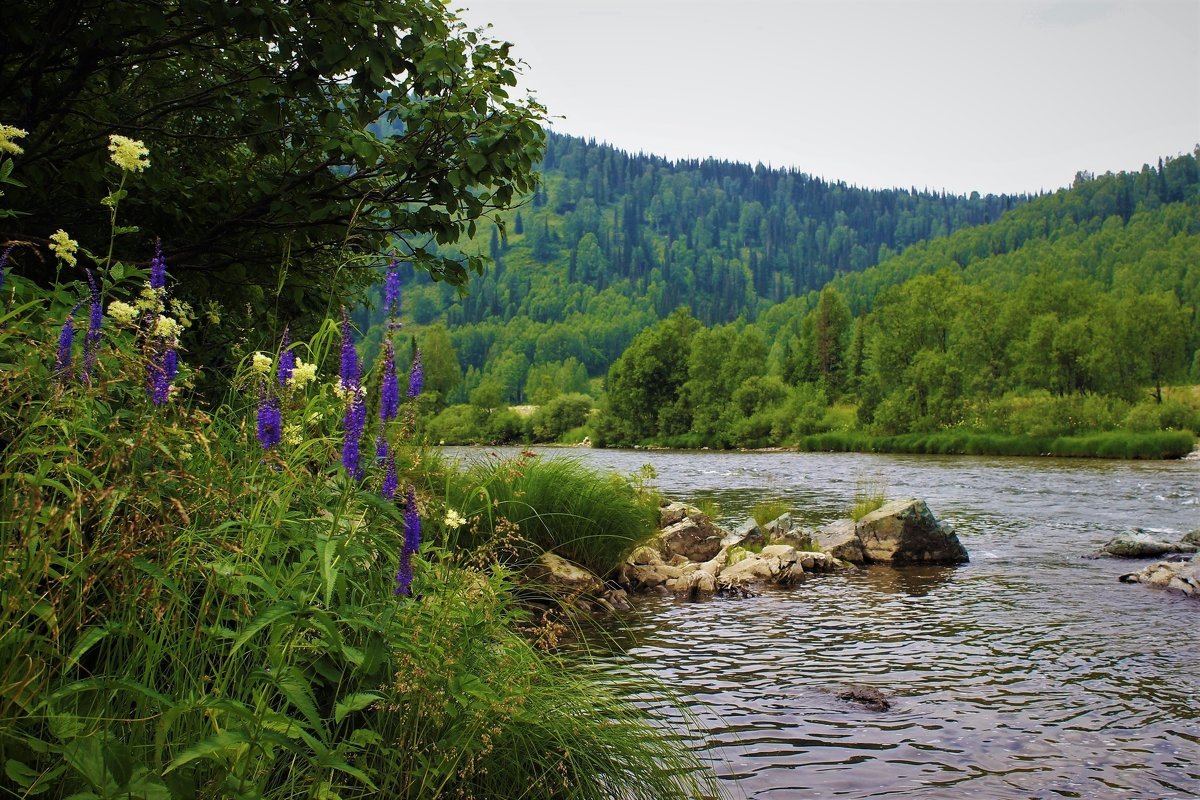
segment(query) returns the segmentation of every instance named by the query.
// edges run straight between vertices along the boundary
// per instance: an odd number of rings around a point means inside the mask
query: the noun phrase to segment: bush
[[[567,394],[558,396],[536,410],[528,421],[529,433],[529,440],[535,442],[557,442],[569,431],[583,426],[593,408],[592,398],[583,394]]]

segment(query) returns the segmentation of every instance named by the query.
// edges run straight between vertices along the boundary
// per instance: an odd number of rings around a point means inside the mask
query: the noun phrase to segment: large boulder
[[[1109,540],[1102,548],[1102,555],[1124,558],[1155,558],[1174,553],[1191,553],[1200,550],[1200,546],[1186,541],[1175,543],[1165,541],[1139,528],[1124,532]]]
[[[765,537],[763,531],[754,519],[747,519],[735,530],[725,535],[721,542],[721,548],[762,546],[765,542]]]
[[[694,514],[664,529],[658,538],[664,555],[668,557],[678,555],[695,562],[704,562],[713,558],[720,550],[726,533],[715,525],[704,514]]]
[[[862,542],[864,555],[869,562],[887,562],[895,565],[910,564],[956,564],[970,561],[967,552],[950,526],[937,520],[922,500],[907,499],[890,502],[861,518],[854,529]]]
[[[856,523],[850,519],[842,519],[828,524],[818,529],[815,535],[815,543],[821,551],[837,559],[854,564],[862,564],[865,560],[863,545],[856,528]]]
[[[1162,561],[1150,565],[1137,572],[1120,576],[1118,580],[1128,583],[1141,583],[1179,592],[1192,597],[1200,597],[1200,556],[1195,556],[1189,561],[1178,562]]]

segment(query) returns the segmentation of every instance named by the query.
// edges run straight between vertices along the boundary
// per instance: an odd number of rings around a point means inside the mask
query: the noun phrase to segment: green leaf
[[[230,650],[231,658],[239,649],[264,628],[290,616],[296,613],[298,609],[294,603],[288,602],[282,602],[276,604],[265,612],[256,616],[253,620],[237,638]]]
[[[209,737],[184,751],[171,761],[163,771],[166,774],[194,761],[220,756],[233,755],[249,746],[253,742],[243,730],[227,730]]]
[[[385,698],[380,694],[373,692],[358,692],[350,695],[336,703],[334,719],[339,725],[348,714],[362,710],[374,703]]]

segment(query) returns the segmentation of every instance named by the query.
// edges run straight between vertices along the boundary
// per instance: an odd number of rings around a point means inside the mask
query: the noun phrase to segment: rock
[[[862,542],[856,530],[856,523],[850,519],[841,519],[817,529],[815,537],[815,542],[821,551],[830,555],[837,559],[855,564],[862,564],[866,560]]]
[[[717,577],[717,584],[723,592],[734,594],[751,594],[763,584],[790,586],[803,572],[799,553],[789,545],[774,545],[763,548],[761,553],[749,553],[743,558],[725,567]]]
[[[718,589],[716,580],[712,575],[698,570],[669,582],[667,586],[679,596],[683,596],[691,600],[695,600],[715,594]]]
[[[644,545],[635,549],[626,560],[628,563],[638,565],[647,565],[660,564],[664,563],[660,550],[656,547],[652,545]]]
[[[1101,554],[1123,558],[1154,558],[1173,553],[1188,553],[1200,550],[1200,545],[1192,544],[1187,542],[1173,543],[1158,539],[1151,534],[1139,528],[1124,532],[1111,539],[1102,547]]]
[[[880,691],[872,687],[855,685],[842,688],[836,691],[835,695],[838,699],[856,703],[873,711],[885,711],[891,708],[890,700]]]
[[[786,536],[794,530],[794,522],[790,513],[786,513],[766,524],[763,528],[763,532],[770,541],[774,542],[780,537]]]
[[[1137,572],[1120,576],[1119,581],[1129,583],[1141,583],[1182,593],[1192,597],[1200,597],[1200,556],[1195,556],[1189,561],[1179,562],[1161,561],[1150,565]]]
[[[950,526],[937,520],[922,500],[908,499],[890,502],[863,517],[857,524],[855,530],[862,543],[864,556],[869,562],[887,562],[895,565],[908,564],[956,564],[970,561],[967,552]]]
[[[607,607],[609,611],[621,613],[632,611],[633,607],[629,600],[627,592],[625,590],[617,588],[611,588],[606,590],[599,599],[600,603]]]
[[[660,562],[652,564],[639,564],[627,562],[621,566],[618,576],[618,582],[623,586],[634,591],[653,589],[683,575],[683,571],[678,567],[673,566]]]
[[[527,578],[532,582],[536,583],[557,594],[599,596],[604,588],[600,580],[590,572],[551,552],[544,552],[525,572]]]
[[[1184,535],[1181,540],[1181,544],[1188,544],[1200,547],[1200,529],[1196,529]]]
[[[701,513],[697,508],[678,502],[673,502],[660,507],[660,529],[664,529],[680,522],[692,514],[697,514]]]
[[[721,547],[725,548],[757,546],[765,543],[764,533],[755,520],[748,519],[732,532],[726,535],[721,542]]]
[[[705,515],[697,514],[686,518],[664,529],[660,535],[660,540],[664,553],[668,558],[673,555],[679,555],[691,561],[702,562],[710,560],[720,551],[725,532],[711,523]]]

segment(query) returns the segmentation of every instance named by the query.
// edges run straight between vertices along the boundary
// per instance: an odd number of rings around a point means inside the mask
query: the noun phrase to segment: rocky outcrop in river
[[[1182,593],[1189,596],[1200,598],[1200,554],[1187,561],[1162,561],[1154,563],[1136,572],[1120,576],[1119,581],[1129,583],[1141,583]]]
[[[1108,541],[1097,555],[1109,557],[1128,558],[1159,558],[1170,554],[1187,553],[1195,553],[1200,550],[1200,531],[1194,531],[1188,534],[1179,542],[1171,542],[1158,538],[1151,533],[1139,528],[1135,528],[1117,535]]]
[[[911,499],[892,502],[859,520],[839,520],[812,533],[799,530],[787,513],[762,527],[749,520],[730,533],[716,526],[697,508],[674,502],[661,508],[662,531],[656,538],[630,555],[619,572],[618,583],[632,591],[654,591],[692,597],[712,595],[743,596],[755,594],[764,586],[792,586],[807,573],[826,573],[860,564],[955,564],[967,562],[969,556],[950,526],[937,520],[922,500]]]

